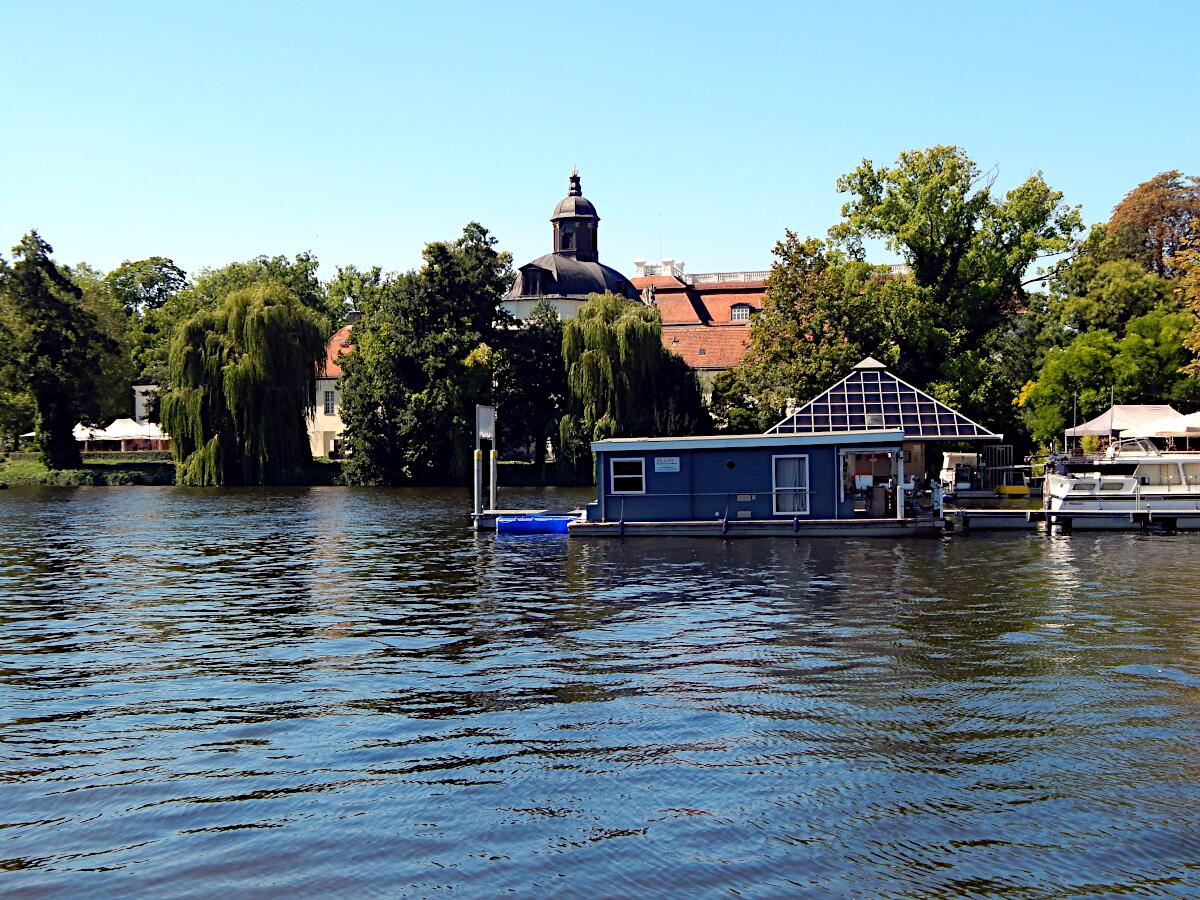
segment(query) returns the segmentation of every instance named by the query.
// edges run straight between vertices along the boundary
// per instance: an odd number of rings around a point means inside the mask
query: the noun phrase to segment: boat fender
[[[792,525],[794,533],[798,533],[799,523],[798,516],[793,517]]]

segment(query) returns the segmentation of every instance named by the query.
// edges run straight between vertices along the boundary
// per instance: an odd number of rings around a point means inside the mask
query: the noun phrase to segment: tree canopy
[[[554,306],[543,298],[522,325],[503,332],[494,361],[494,399],[498,414],[499,444],[506,455],[527,448],[531,450],[534,462],[540,465],[545,461],[547,442],[559,451],[559,421],[565,410],[567,391],[566,372],[562,356],[563,325]]]
[[[352,331],[352,352],[343,358],[342,411],[348,455],[344,471],[348,481],[365,484],[439,483],[464,480],[470,470],[475,404],[491,402],[493,355],[505,319],[500,303],[512,277],[510,255],[496,250],[496,240],[478,223],[470,223],[456,241],[427,244],[419,271],[388,277],[344,278],[348,289],[357,293],[363,315]]]
[[[200,486],[298,483],[304,481],[304,468],[311,460],[306,423],[313,410],[315,373],[323,358],[328,325],[325,319],[306,305],[284,284],[268,281],[233,290],[212,310],[201,311],[182,325],[171,345],[169,374],[173,389],[162,398],[162,422],[173,441],[179,483]]]
[[[568,393],[567,413],[560,422],[560,444],[565,467],[577,478],[590,469],[590,442],[610,437],[631,436],[688,435],[704,429],[708,423],[699,383],[695,374],[681,358],[663,348],[659,310],[610,293],[590,295],[587,303],[563,327],[562,353],[566,366]]]
[[[117,342],[85,300],[83,291],[52,259],[53,248],[33,230],[13,248],[13,262],[0,267],[0,317],[11,354],[6,368],[14,383],[28,393],[34,407],[35,443],[46,466],[53,469],[79,467],[82,458],[72,430],[80,422],[96,424],[103,414],[101,402],[101,371],[103,358],[117,352]],[[9,400],[8,414],[21,402]]]
[[[1121,252],[1158,275],[1172,278],[1181,274],[1181,266],[1175,257],[1189,244],[1200,219],[1200,177],[1183,175],[1179,170],[1172,170],[1158,175],[1132,189],[1115,208],[1107,227]]]

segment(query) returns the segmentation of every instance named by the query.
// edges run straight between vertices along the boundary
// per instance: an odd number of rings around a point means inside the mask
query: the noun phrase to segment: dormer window
[[[736,304],[731,307],[731,321],[747,321],[751,318],[752,308],[749,304]]]

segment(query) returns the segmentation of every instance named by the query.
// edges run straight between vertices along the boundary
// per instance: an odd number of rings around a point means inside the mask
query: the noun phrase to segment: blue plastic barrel
[[[576,517],[568,515],[538,515],[534,516],[501,516],[496,519],[496,532],[502,534],[567,534],[569,522],[574,521]]]

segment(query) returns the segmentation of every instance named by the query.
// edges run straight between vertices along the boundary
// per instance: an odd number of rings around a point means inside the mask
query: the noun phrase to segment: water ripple
[[[465,495],[455,491],[96,489],[10,489],[0,507],[0,891],[7,895],[289,893],[304,895],[705,894],[920,897],[1109,895],[1196,896],[1200,888],[1200,539],[1187,536],[982,536],[950,541],[633,539],[597,542],[476,536],[464,530]],[[571,508],[581,493],[546,490],[511,502]]]

